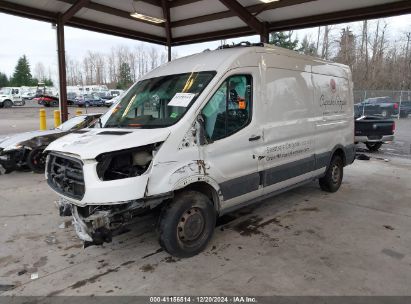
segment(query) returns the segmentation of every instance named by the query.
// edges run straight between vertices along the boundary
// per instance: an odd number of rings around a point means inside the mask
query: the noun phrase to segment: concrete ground
[[[129,232],[115,238],[111,244],[83,249],[71,226],[59,228],[63,221],[53,203],[56,197],[48,188],[43,176],[30,173],[18,172],[0,177],[0,199],[2,208],[0,214],[0,294],[5,295],[260,295],[410,295],[411,267],[411,160],[395,158],[385,159],[372,158],[368,161],[358,160],[346,169],[342,188],[336,194],[328,194],[320,191],[317,183],[312,183],[222,218],[211,242],[204,252],[190,259],[176,259],[161,250],[157,242],[153,218],[145,218]]]

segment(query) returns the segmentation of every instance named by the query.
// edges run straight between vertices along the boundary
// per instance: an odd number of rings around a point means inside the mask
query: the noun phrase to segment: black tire
[[[46,156],[43,152],[44,152],[44,147],[39,147],[31,150],[28,155],[26,161],[27,165],[30,169],[32,171],[35,173],[43,173],[45,172],[45,168]]]
[[[172,202],[164,207],[160,216],[159,227],[159,241],[161,246],[170,254],[177,257],[184,258],[191,257],[198,254],[206,247],[214,232],[216,221],[216,213],[213,204],[204,194],[194,191],[186,191],[176,195]]]
[[[12,164],[14,165],[7,165],[7,166],[3,164],[2,163],[2,167],[4,168],[4,174],[8,174],[16,170],[16,168],[17,170],[16,165]]]
[[[377,152],[381,147],[383,143],[381,142],[378,142],[374,143],[365,143],[368,150],[372,152]]]
[[[3,103],[3,107],[5,108],[9,108],[13,106],[13,102],[10,100],[5,100]]]
[[[344,167],[342,158],[338,155],[334,155],[327,169],[325,176],[319,179],[319,184],[322,190],[324,191],[333,193],[337,191],[340,187],[342,182],[343,176],[343,167]]]

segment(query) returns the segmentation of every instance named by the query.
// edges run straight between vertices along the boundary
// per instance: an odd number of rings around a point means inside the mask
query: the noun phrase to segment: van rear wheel
[[[319,183],[322,190],[324,191],[333,193],[337,191],[340,187],[342,182],[343,176],[343,162],[342,158],[338,155],[334,155],[326,172],[325,176],[319,179]]]
[[[212,236],[216,222],[216,213],[213,204],[204,194],[194,191],[186,191],[176,195],[172,202],[164,208],[160,217],[159,228],[159,237],[160,245],[170,254],[174,256],[184,258],[191,257],[201,252],[207,245]]]

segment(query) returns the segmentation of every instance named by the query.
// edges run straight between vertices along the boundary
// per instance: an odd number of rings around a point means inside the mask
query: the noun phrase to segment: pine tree
[[[306,35],[301,43],[301,48],[298,50],[302,53],[306,55],[315,56],[317,56],[317,50],[316,46],[314,42],[310,42],[307,36]]]
[[[119,73],[119,80],[117,85],[117,89],[125,89],[129,87],[132,83],[132,80],[130,67],[128,63],[124,62],[122,64],[121,62]]]
[[[30,69],[30,66],[27,58],[24,54],[23,56],[19,58],[12,78],[10,83],[14,86],[28,86],[32,84],[32,77]]]
[[[0,72],[0,88],[9,86],[9,80],[6,74]]]
[[[292,35],[293,33],[294,32],[291,31],[287,32],[276,32],[270,33],[270,36],[269,43],[279,47],[286,48],[292,50],[297,50],[298,43],[298,39],[292,39]]]

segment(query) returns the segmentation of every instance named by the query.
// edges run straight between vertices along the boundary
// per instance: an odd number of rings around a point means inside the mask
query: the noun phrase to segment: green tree
[[[44,80],[45,86],[49,86],[52,87],[54,84],[51,78],[45,78]]]
[[[125,89],[129,87],[132,83],[131,70],[129,64],[125,62],[124,62],[120,64],[119,75],[117,86],[117,89]]]
[[[0,72],[0,88],[9,86],[9,80],[6,74]]]
[[[23,56],[19,58],[13,75],[11,81],[10,81],[13,86],[28,86],[32,84],[32,77],[30,69],[30,65],[26,56],[24,54]]]
[[[274,32],[270,33],[270,36],[269,43],[279,47],[286,48],[292,50],[297,50],[298,43],[298,39],[293,39],[292,36],[293,32],[291,31],[287,31],[289,32]]]
[[[301,43],[301,48],[298,50],[302,53],[306,55],[315,56],[317,55],[317,49],[315,45],[315,43],[309,41],[308,37],[306,35]]]

